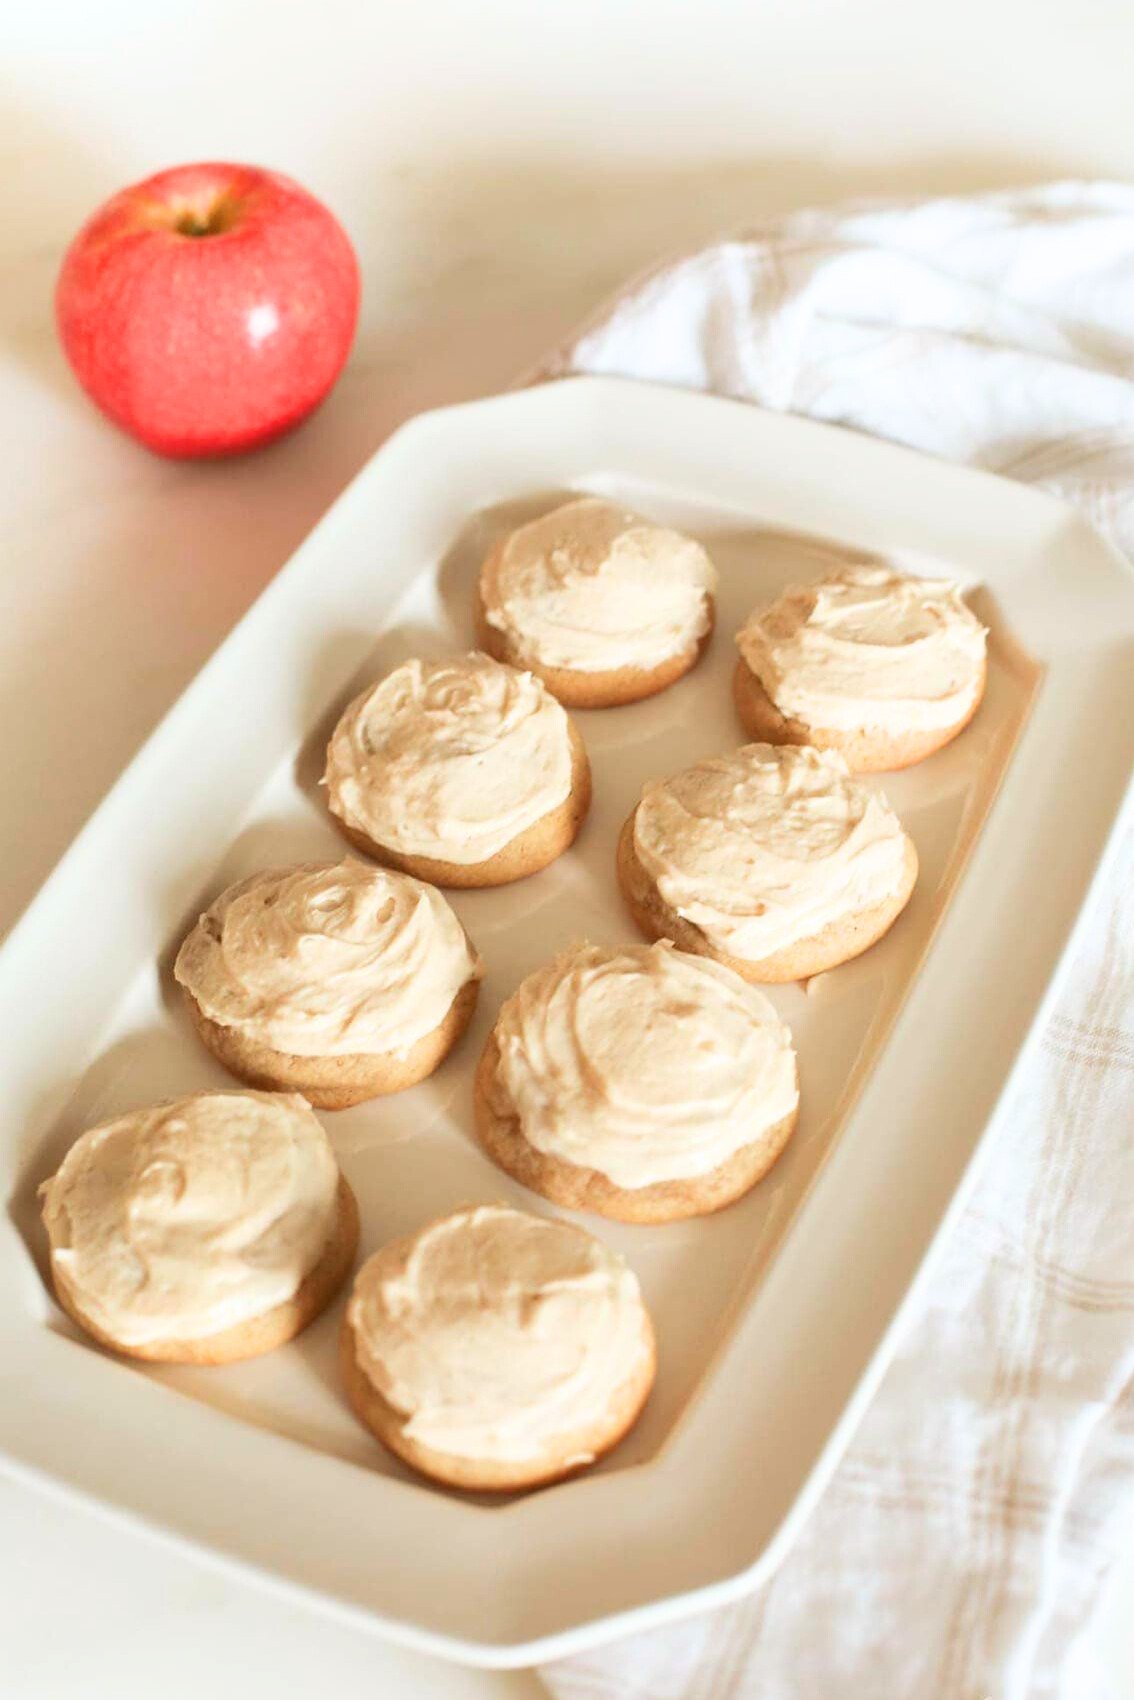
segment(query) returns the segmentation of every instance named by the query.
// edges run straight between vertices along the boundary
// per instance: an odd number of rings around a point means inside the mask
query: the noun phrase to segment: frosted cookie
[[[344,1282],[353,1261],[358,1239],[358,1209],[320,1124],[304,1098],[248,1092],[205,1092],[140,1109],[91,1129],[75,1141],[56,1174],[39,1189],[55,1292],[63,1310],[98,1343],[137,1359],[217,1365],[259,1355],[292,1338],[321,1312]]]
[[[851,779],[839,752],[755,743],[699,763],[668,779],[648,784],[621,834],[617,855],[618,879],[635,920],[649,938],[670,937],[681,949],[714,957],[753,982],[787,981],[819,974],[866,950],[888,930],[911,896],[918,865],[915,847],[883,797]]]
[[[388,865],[445,887],[493,886],[522,878],[548,865],[572,843],[590,806],[590,769],[580,736],[559,703],[534,676],[475,652],[451,660],[406,662],[353,701],[339,721],[328,747],[325,779],[329,806],[345,836],[357,847]]]
[[[373,1254],[358,1272],[341,1335],[341,1366],[347,1393],[359,1418],[386,1447],[420,1472],[444,1484],[468,1489],[508,1491],[550,1482],[589,1464],[618,1443],[634,1423],[652,1387],[656,1366],[654,1335],[636,1278],[622,1259],[580,1228],[500,1206],[464,1208]]]
[[[749,738],[780,744],[808,744],[841,751],[853,773],[892,770],[918,762],[950,741],[970,722],[981,701],[986,683],[986,633],[953,581],[914,577],[877,558],[866,558],[838,565],[814,585],[788,587],[770,606],[754,611],[736,636],[740,657],[733,680],[738,714]]]
[[[478,594],[478,640],[497,658],[533,670],[568,707],[601,708],[635,701],[660,691],[690,671],[707,644],[713,624],[717,573],[705,550],[695,540],[593,497],[570,502],[507,535],[483,563]]]
[[[174,969],[200,1037],[227,1069],[254,1086],[299,1091],[319,1108],[337,1109],[411,1086],[433,1072],[467,1027],[476,1003],[481,964],[456,915],[437,889],[404,874],[347,859],[339,863],[312,863],[261,872],[227,889],[207,909],[181,946]]]
[[[527,977],[501,1010],[482,1057],[475,1085],[476,1129],[485,1151],[513,1177],[556,1203],[632,1222],[664,1222],[724,1208],[756,1183],[778,1157],[795,1126],[799,1099],[797,1068],[790,1035],[765,996],[720,964],[657,944],[623,949],[578,946]]]

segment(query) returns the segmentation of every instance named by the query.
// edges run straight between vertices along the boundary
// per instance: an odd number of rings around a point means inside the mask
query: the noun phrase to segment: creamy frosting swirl
[[[476,652],[458,658],[439,661],[408,660],[356,699],[343,714],[329,744],[325,779],[331,808],[344,822],[396,852],[469,865],[486,860],[568,799],[572,782],[570,731],[566,712],[536,677]]]
[[[524,1137],[538,1150],[599,1171],[626,1189],[704,1175],[792,1113],[798,1102],[797,1069],[790,1035],[767,998],[728,968],[664,944],[618,949],[585,945],[567,952],[529,976],[503,1007],[497,1022],[499,1107],[517,1114]]]
[[[911,576],[883,559],[871,557],[839,565],[812,586],[789,585],[770,606],[754,611],[736,637],[741,656],[780,712],[814,727],[836,731],[928,732],[948,727],[965,718],[982,689],[987,633],[963,599],[961,587],[952,580]]]
[[[412,877],[349,859],[336,863],[310,863],[258,873],[224,891],[205,912],[178,952],[174,973],[208,1018],[284,1053],[303,1056],[406,1054],[418,1040],[439,1027],[462,986],[482,973],[481,964],[453,910],[436,889]]]
[[[571,502],[516,530],[484,565],[481,588],[487,623],[506,635],[517,654],[528,663],[585,672],[654,668],[689,649],[708,632],[718,575],[707,553],[697,541],[595,497]]]
[[[326,1134],[305,1100],[299,1096],[250,1092],[203,1092],[132,1112],[83,1133],[40,1193],[55,1274],[93,1323],[123,1346],[205,1338],[260,1316],[291,1299],[324,1252],[335,1225],[339,1171]]]
[[[886,900],[901,890],[908,844],[903,828],[883,797],[851,779],[842,754],[808,747],[753,744],[698,763],[670,778],[647,785],[634,817],[633,846],[637,859],[669,908],[699,927],[714,947],[739,960],[758,961]]]
[[[359,1365],[376,1389],[403,1419],[406,1436],[452,1456],[513,1463],[537,1459],[560,1439],[602,1420],[610,1399],[653,1347],[636,1277],[617,1255],[577,1226],[499,1206],[480,1206],[459,1211],[372,1255],[358,1274],[347,1314]]]

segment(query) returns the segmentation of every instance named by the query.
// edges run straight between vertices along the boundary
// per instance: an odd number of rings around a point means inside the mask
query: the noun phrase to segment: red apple
[[[172,456],[227,455],[268,441],[299,423],[327,394],[345,362],[356,328],[360,290],[358,266],[350,241],[332,214],[302,187],[275,172],[233,164],[207,163],[163,171],[112,196],[83,226],[66,253],[57,284],[56,313],[64,350],[82,385],[107,416],[156,451]]]

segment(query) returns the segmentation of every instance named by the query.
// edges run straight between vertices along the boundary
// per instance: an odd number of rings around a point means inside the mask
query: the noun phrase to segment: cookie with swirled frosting
[[[353,701],[341,717],[328,746],[325,779],[329,807],[344,835],[357,847],[387,865],[443,886],[474,887],[508,883],[546,867],[572,843],[590,806],[590,767],[580,735],[557,700],[534,675],[475,652],[441,661],[408,660]]]
[[[736,636],[740,655],[734,676],[734,696],[740,720],[750,738],[781,744],[808,744],[841,751],[853,773],[891,770],[917,763],[957,736],[977,712],[986,684],[986,631],[964,601],[960,586],[949,580],[917,577],[878,557],[836,558],[834,567],[815,584],[789,586],[768,606],[754,611]]]
[[[754,983],[807,978],[834,967],[870,947],[889,929],[910,898],[919,866],[915,846],[882,795],[851,779],[844,756],[835,751],[760,743],[702,761],[667,779],[648,784],[621,834],[617,855],[618,880],[633,916],[648,938],[670,938],[682,949],[716,958]]]
[[[558,1204],[635,1222],[667,1221],[715,1211],[734,1201],[762,1178],[783,1149],[798,1119],[798,1070],[790,1035],[765,995],[719,963],[660,943],[649,947],[575,947],[527,977],[502,1009],[482,1055],[475,1088],[476,1129],[483,1148],[510,1175]]]
[[[653,1384],[656,1368],[654,1335],[637,1280],[622,1258],[577,1226],[496,1205],[461,1209],[378,1251],[361,1266],[348,1304],[341,1337],[341,1370],[355,1413],[385,1446],[417,1470],[446,1485],[485,1491],[517,1490],[553,1481],[584,1467],[618,1443],[637,1419]]]
[[[688,672],[707,645],[713,626],[717,573],[705,549],[691,537],[649,521],[607,501],[588,497],[568,503],[508,534],[489,555],[481,569],[477,610],[479,642],[500,659],[533,670],[568,707],[601,708],[636,701],[662,690]]]
[[[56,1173],[39,1189],[53,1284],[61,1307],[96,1341],[124,1355],[155,1361],[220,1364],[261,1354],[293,1337],[322,1311],[346,1279],[357,1248],[359,1212],[322,1127],[303,1097],[253,1092],[204,1092],[139,1109],[90,1129],[73,1144]]]
[[[433,1072],[465,1030],[475,1008],[482,964],[455,914],[439,891],[413,877],[348,858],[338,863],[311,863],[263,871],[228,888],[209,906],[180,947],[174,971],[201,1039],[230,1071],[254,1086],[299,1091],[319,1108],[337,1109],[413,1085]]]

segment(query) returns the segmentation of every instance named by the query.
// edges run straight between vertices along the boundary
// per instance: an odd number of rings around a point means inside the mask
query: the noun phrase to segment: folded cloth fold
[[[1111,1691],[1092,1657],[1091,1619],[1115,1545],[1134,1530],[1134,1013],[1134,831],[1128,827],[1095,894],[1035,1063],[1017,1090],[973,1200],[940,1257],[923,1311],[907,1334],[858,1433],[799,1541],[771,1582],[743,1603],[561,1661],[540,1673],[558,1700],[1099,1700]],[[629,286],[548,361],[540,376],[603,372],[708,390],[848,426],[1049,488],[1075,504],[1134,557],[1134,186],[1066,183],[992,195],[800,212],[661,267]]]

